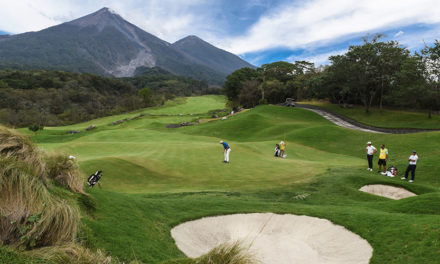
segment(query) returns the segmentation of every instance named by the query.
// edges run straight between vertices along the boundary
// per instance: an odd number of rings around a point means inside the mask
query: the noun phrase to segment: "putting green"
[[[438,158],[440,151],[435,143],[440,141],[440,132],[405,135],[386,135],[372,134],[338,127],[316,114],[306,110],[273,106],[261,106],[229,118],[177,129],[166,129],[166,124],[192,121],[199,117],[209,117],[208,110],[225,108],[225,98],[220,96],[202,96],[171,101],[161,108],[147,109],[123,115],[108,117],[66,127],[47,128],[32,138],[46,151],[60,151],[76,156],[84,173],[89,174],[99,169],[103,171],[102,188],[89,189],[92,198],[96,201],[97,209],[88,217],[83,217],[88,242],[91,246],[105,249],[109,253],[126,262],[136,258],[146,263],[156,263],[185,257],[178,249],[170,235],[171,228],[182,222],[207,216],[238,213],[265,212],[303,214],[327,219],[350,230],[368,241],[374,249],[371,263],[434,263],[440,256],[440,191]],[[400,173],[406,169],[407,159],[413,149],[418,149],[419,157],[415,183],[410,184],[397,178],[390,178],[366,170],[365,143],[371,140],[376,147],[384,143],[390,151],[390,165],[396,166]],[[362,186],[375,183],[402,186],[419,196],[393,201],[357,191]],[[287,159],[273,157],[274,145],[281,140],[287,141]],[[224,164],[220,138],[231,145],[230,164]],[[136,116],[141,113],[145,116],[114,126],[107,126],[111,122]],[[69,135],[65,132],[74,129],[82,130],[80,134]],[[97,125],[97,129],[87,132],[83,130],[91,124]]]

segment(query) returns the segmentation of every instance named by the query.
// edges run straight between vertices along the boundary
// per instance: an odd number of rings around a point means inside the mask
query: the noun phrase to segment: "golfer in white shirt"
[[[367,143],[366,151],[367,155],[368,165],[369,166],[368,170],[371,171],[373,170],[373,156],[377,151],[377,149],[373,146],[372,145],[370,141],[368,142]]]
[[[418,157],[416,151],[414,150],[412,154],[409,158],[409,164],[405,173],[405,176],[400,179],[405,180],[409,179],[408,178],[408,175],[411,170],[411,180],[408,182],[413,182],[415,177],[416,164],[417,164]]]

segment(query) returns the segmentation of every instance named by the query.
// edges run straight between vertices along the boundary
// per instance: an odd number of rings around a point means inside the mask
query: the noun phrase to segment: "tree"
[[[142,89],[138,92],[139,95],[142,99],[145,106],[151,106],[152,100],[152,94],[151,90],[147,87],[146,87]]]
[[[440,106],[440,44],[439,40],[435,40],[434,45],[430,47],[426,45],[424,49],[423,48],[421,52],[422,56],[421,58],[424,63],[424,69],[423,67],[424,76],[427,82],[427,89],[426,94],[428,95],[425,102],[424,102],[429,111],[429,118],[431,118],[431,113],[433,109],[438,109]]]
[[[258,79],[259,75],[257,71],[253,69],[249,68],[246,67],[235,71],[229,75],[227,77],[224,86],[224,90],[226,95],[230,101],[238,101],[240,93],[243,87],[243,85],[242,85],[245,81],[254,80]]]
[[[239,100],[241,104],[245,107],[254,107],[259,103],[260,95],[259,88],[260,86],[260,82],[256,80],[247,80],[242,83],[242,88],[239,96]]]

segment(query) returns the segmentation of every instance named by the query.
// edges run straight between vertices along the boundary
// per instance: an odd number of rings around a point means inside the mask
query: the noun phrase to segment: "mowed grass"
[[[432,114],[432,118],[428,118],[428,112],[424,112],[416,111],[416,109],[408,109],[405,111],[386,109],[381,110],[376,107],[371,108],[370,113],[366,113],[364,107],[360,106],[355,106],[352,108],[343,108],[336,104],[331,104],[327,102],[319,101],[307,101],[305,102],[299,102],[306,104],[315,105],[332,111],[338,114],[346,116],[361,123],[377,127],[392,128],[408,128],[431,129],[440,129],[440,115],[436,114]]]
[[[190,113],[205,115],[209,110],[224,108],[224,97],[209,96],[184,99],[180,103],[160,109],[141,110],[147,112],[156,111],[164,116],[147,116],[115,126],[99,126],[96,130],[75,135],[61,134],[72,127],[47,128],[32,139],[47,151],[62,151],[76,156],[84,173],[90,174],[99,169],[104,171],[100,187],[88,190],[98,207],[82,220],[89,229],[86,236],[90,247],[100,248],[126,262],[137,258],[145,263],[165,263],[185,257],[176,247],[170,233],[172,227],[182,222],[206,216],[248,212],[266,212],[304,214],[328,219],[351,230],[369,241],[375,250],[371,263],[436,263],[440,257],[440,181],[438,158],[440,151],[436,143],[440,141],[440,132],[399,135],[371,134],[338,127],[311,111],[273,106],[262,106],[231,117],[224,121],[219,120],[194,126],[171,129],[164,128],[167,124],[187,121],[193,118]],[[390,164],[397,166],[401,174],[406,168],[407,159],[413,149],[417,149],[420,158],[416,174],[416,182],[412,184],[366,171],[365,144],[370,139],[376,147],[383,143],[390,149]],[[357,191],[364,184],[380,183],[401,186],[415,192],[419,196],[396,201]],[[273,149],[280,140],[287,141],[287,159],[273,158]],[[224,164],[220,138],[231,145],[231,164]],[[110,119],[93,121],[99,124],[106,124]],[[198,105],[204,106],[198,112]]]

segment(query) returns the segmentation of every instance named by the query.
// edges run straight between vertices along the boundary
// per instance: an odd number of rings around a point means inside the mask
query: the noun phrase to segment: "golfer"
[[[405,176],[400,179],[405,180],[409,179],[408,178],[408,175],[411,170],[411,180],[409,180],[410,184],[412,182],[414,182],[415,175],[416,165],[418,158],[416,151],[414,150],[412,154],[409,158],[409,160],[408,158],[409,164],[405,173]]]
[[[378,163],[379,167],[378,171],[380,174],[381,170],[381,166],[383,165],[383,172],[386,172],[386,162],[388,158],[388,149],[385,148],[385,145],[382,144],[380,150],[379,149],[380,154],[379,155],[379,159]]]
[[[231,150],[231,149],[227,143],[222,140],[221,139],[220,144],[222,144],[224,148],[223,153],[224,151],[224,163],[229,163],[229,154]]]
[[[372,145],[370,141],[366,143],[368,144],[367,145],[366,149],[368,164],[369,168],[366,170],[372,171],[373,169],[373,156],[377,151],[377,149],[373,146]]]

